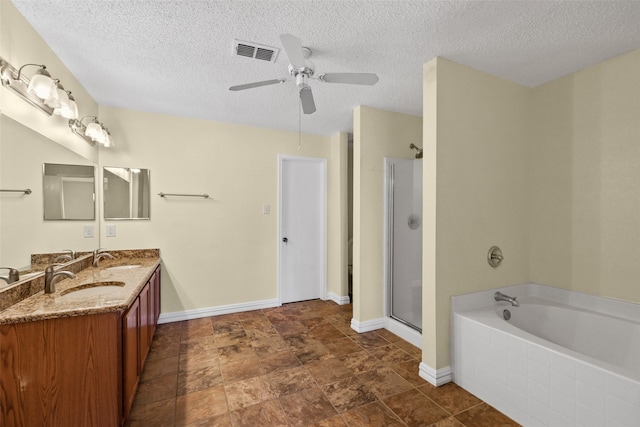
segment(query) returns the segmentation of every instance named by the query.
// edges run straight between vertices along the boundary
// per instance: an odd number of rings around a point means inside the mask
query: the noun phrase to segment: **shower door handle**
[[[281,240],[286,244],[288,243],[288,239],[289,238],[285,237]]]

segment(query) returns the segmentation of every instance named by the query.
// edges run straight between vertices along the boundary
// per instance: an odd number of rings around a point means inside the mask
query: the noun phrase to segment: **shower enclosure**
[[[420,332],[422,321],[422,160],[414,160],[386,158],[386,235],[387,246],[386,255],[386,268],[387,272],[386,283],[387,314],[390,318]]]

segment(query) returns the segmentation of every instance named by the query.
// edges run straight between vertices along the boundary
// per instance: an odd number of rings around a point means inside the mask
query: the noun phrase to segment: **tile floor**
[[[127,426],[252,426],[307,426],[324,427],[388,426],[479,427],[518,426],[515,422],[453,383],[435,388],[418,376],[420,350],[386,330],[358,334],[350,328],[352,305],[340,306],[328,301],[313,300],[275,308],[159,325],[151,347]]]

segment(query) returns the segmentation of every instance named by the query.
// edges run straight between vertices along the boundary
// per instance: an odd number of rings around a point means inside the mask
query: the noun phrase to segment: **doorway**
[[[286,156],[280,155],[279,160],[279,274],[279,303],[285,303],[320,298],[324,299],[326,295],[327,243],[327,179],[326,175],[327,163],[326,159],[318,158]]]

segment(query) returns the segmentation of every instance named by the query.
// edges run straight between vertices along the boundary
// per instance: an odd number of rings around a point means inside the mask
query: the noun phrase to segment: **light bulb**
[[[30,80],[28,87],[28,92],[35,95],[40,98],[49,100],[50,98],[54,102],[58,95],[56,89],[56,85],[48,72],[42,67]]]
[[[56,91],[52,93],[52,96],[51,96],[45,100],[45,105],[46,105],[54,109],[65,108],[63,107],[68,107],[69,99],[67,93],[63,89],[59,83],[57,85]]]
[[[102,132],[102,128],[99,123],[95,122],[90,122],[92,123],[87,124],[85,131],[85,135],[92,139],[92,140],[100,142],[100,139],[104,138],[103,137]]]
[[[107,129],[105,129],[105,133],[106,137],[105,139],[104,146],[106,148],[111,148],[115,145],[112,137]],[[132,168],[132,172],[134,171]]]
[[[54,110],[54,114],[60,115],[65,118],[73,120],[73,119],[77,119],[78,115],[78,110],[77,105],[73,97],[69,93],[69,99],[65,106],[65,103],[59,108]]]

